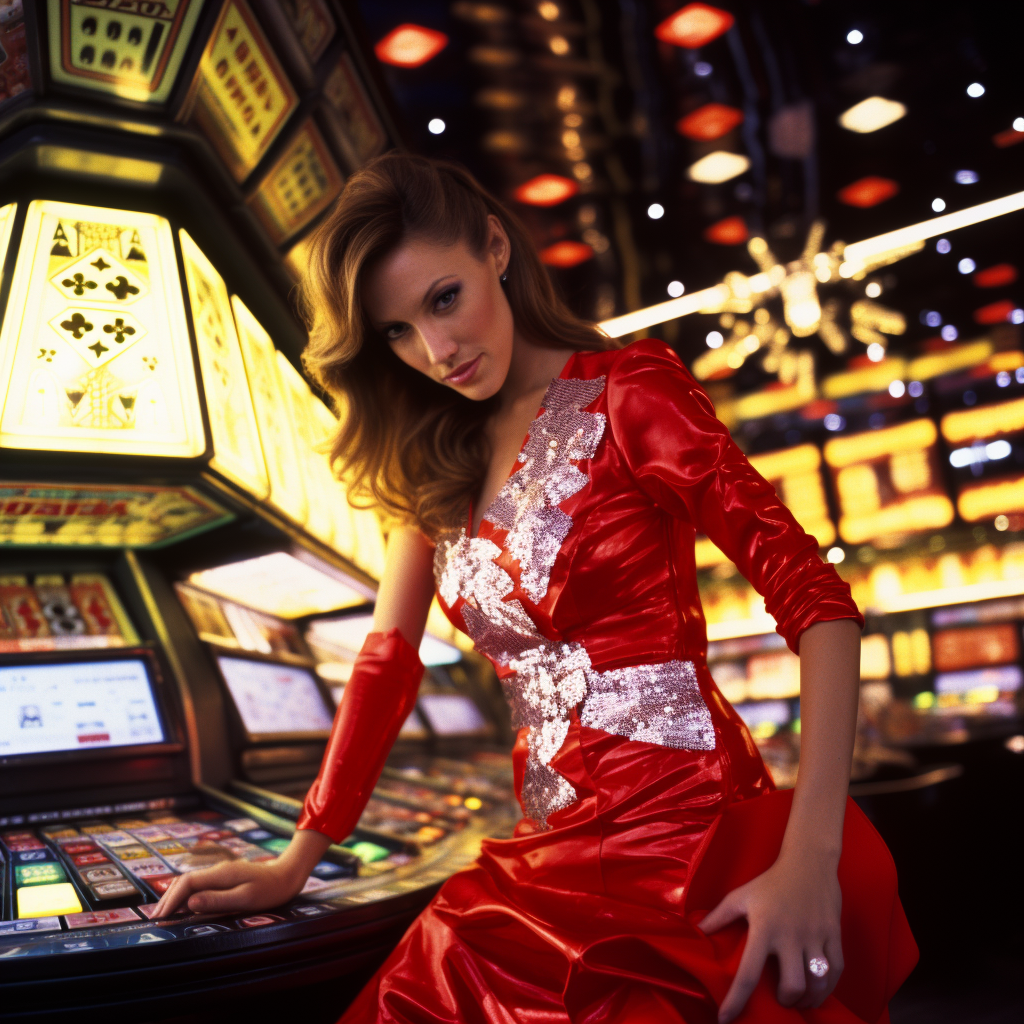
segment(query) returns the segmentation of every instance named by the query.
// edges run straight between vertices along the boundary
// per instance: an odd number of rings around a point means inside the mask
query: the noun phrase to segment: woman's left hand
[[[708,935],[743,917],[748,922],[748,937],[735,978],[719,1009],[719,1024],[725,1024],[739,1015],[756,986],[770,954],[778,958],[780,979],[777,994],[780,1005],[807,1009],[819,1006],[833,991],[843,971],[840,927],[841,893],[833,858],[799,854],[781,856],[769,870],[728,894],[701,922],[699,928]],[[823,978],[814,977],[807,966],[812,958],[825,958],[829,969]]]

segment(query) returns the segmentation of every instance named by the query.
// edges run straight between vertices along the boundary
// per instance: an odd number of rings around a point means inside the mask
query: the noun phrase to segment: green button
[[[67,878],[63,869],[59,864],[52,862],[46,862],[15,866],[17,887],[45,884],[53,884],[66,882]]]
[[[276,837],[258,844],[262,847],[276,854],[283,852],[289,846],[289,840],[282,837]]]
[[[371,863],[385,858],[390,855],[391,851],[383,847],[368,841],[362,841],[351,845],[344,844],[344,848],[348,849],[364,863]]]

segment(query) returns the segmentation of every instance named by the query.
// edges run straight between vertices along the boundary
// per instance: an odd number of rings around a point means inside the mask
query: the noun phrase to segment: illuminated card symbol
[[[135,334],[135,328],[125,324],[123,318],[116,318],[113,323],[104,325],[103,329],[104,333],[113,334],[116,344],[122,344],[125,340],[125,338]]]
[[[73,408],[77,407],[84,395],[84,390],[79,387],[75,387],[71,389],[65,389],[68,398],[71,403]]]
[[[104,346],[101,341],[98,340],[97,342],[87,348],[95,353],[98,360],[105,352],[109,351],[108,347]]]
[[[158,361],[157,357],[143,357],[142,361],[147,367],[151,371],[155,371]]]
[[[139,288],[129,283],[126,277],[122,275],[118,275],[114,282],[107,282],[106,289],[115,295],[118,300],[123,301],[130,295],[135,295],[139,293]]]
[[[94,261],[92,261],[91,266],[95,267],[100,272],[109,268],[110,264],[103,260],[102,255]]]
[[[51,251],[51,256],[59,256],[70,257],[72,254],[69,248],[67,236],[61,223],[58,224],[53,237],[53,244]]]
[[[92,330],[94,325],[86,320],[84,316],[78,312],[74,312],[69,320],[65,320],[61,322],[60,326],[70,333],[77,340],[82,338],[84,334]]]
[[[129,243],[131,247],[126,257],[127,260],[133,260],[146,262],[146,257],[142,248],[140,238],[137,230],[134,230]]]
[[[40,348],[37,359],[45,359],[46,362],[51,362],[56,353],[56,351],[52,349]]]
[[[61,282],[64,287],[72,288],[76,296],[82,296],[86,289],[94,290],[97,286],[96,282],[86,280],[82,273],[75,273],[71,278],[65,279]]]

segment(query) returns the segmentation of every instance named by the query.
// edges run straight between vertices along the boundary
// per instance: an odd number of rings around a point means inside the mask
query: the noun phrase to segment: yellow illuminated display
[[[323,92],[326,101],[325,110],[336,123],[338,139],[346,151],[345,155],[353,169],[357,168],[384,148],[387,138],[349,54],[343,52],[337,64],[324,81]]]
[[[0,381],[6,382],[0,425],[0,445],[7,447],[192,458],[204,453],[205,438],[170,225],[164,218],[148,214],[38,200],[29,205],[0,342]]]
[[[214,450],[211,466],[260,499],[267,497],[270,488],[243,358],[226,287],[221,277],[185,231],[180,230],[180,239]]]
[[[905,379],[908,366],[904,360],[897,358],[883,360],[879,364],[833,375],[822,381],[822,393],[825,398],[833,400],[867,392],[885,391],[894,380]]]
[[[43,545],[94,547],[158,547],[228,522],[233,518],[229,512],[193,488],[134,484],[124,486],[97,484],[48,484],[21,482],[2,482],[0,486],[0,546]]]
[[[48,0],[50,72],[56,81],[142,102],[164,103],[173,87],[202,6],[202,0]]]
[[[952,521],[954,513],[952,504],[941,488],[935,462],[936,427],[931,420],[921,419],[889,428],[832,440],[824,446],[824,457],[832,470],[841,509],[839,533],[847,543],[861,543],[884,536],[945,527]]]
[[[925,380],[958,370],[966,369],[985,362],[992,355],[993,347],[990,341],[979,341],[954,347],[949,351],[926,354],[911,361],[907,368],[907,378],[914,380]]]
[[[820,470],[821,454],[815,445],[807,444],[793,448],[749,458],[750,464],[778,490],[779,496],[803,528],[817,540],[820,546],[830,545],[835,540],[835,529],[829,516],[825,492]]]
[[[316,474],[321,494],[325,502],[325,513],[331,517],[331,542],[334,548],[346,557],[357,563],[358,539],[356,524],[356,510],[349,505],[343,486],[335,477],[330,466],[329,447],[337,427],[336,419],[326,406],[307,389],[306,414],[309,420],[314,452],[310,470]]]
[[[281,243],[313,220],[339,193],[344,181],[319,132],[311,121],[307,121],[274,164],[252,198],[251,203],[276,243]]]
[[[10,240],[17,204],[10,203],[0,209],[0,279],[2,279],[3,266],[6,260],[6,255]]]
[[[237,180],[242,181],[257,164],[279,133],[297,105],[297,96],[267,40],[244,0],[227,0],[204,52],[185,109],[201,126]]]
[[[269,335],[237,296],[232,296],[231,301],[248,378],[270,481],[270,502],[300,525],[306,521],[307,503],[295,438],[280,377],[275,347]]]
[[[69,882],[19,887],[17,891],[17,916],[23,919],[77,913],[82,912],[82,907],[74,888]]]
[[[941,421],[942,436],[949,442],[955,444],[991,438],[1001,435],[1024,431],[1024,398],[946,414]]]
[[[985,519],[990,519],[1000,514],[1024,512],[1024,475],[995,482],[978,484],[964,488],[958,497],[957,506],[961,517],[968,522],[975,522]]]

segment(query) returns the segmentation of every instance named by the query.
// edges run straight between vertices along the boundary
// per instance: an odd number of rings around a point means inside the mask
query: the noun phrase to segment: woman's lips
[[[450,374],[444,378],[445,383],[459,385],[467,383],[474,375],[480,362],[481,354],[474,359],[464,363],[459,366]]]

